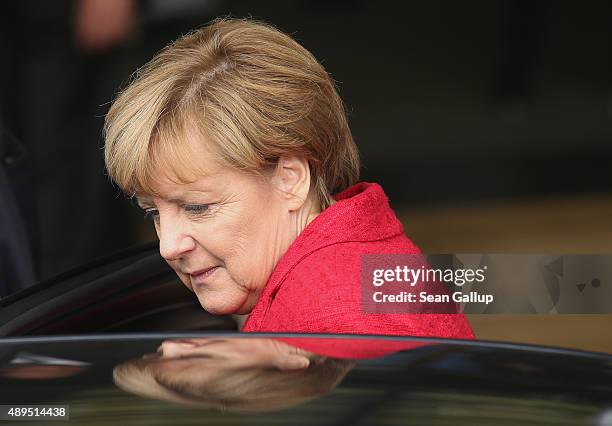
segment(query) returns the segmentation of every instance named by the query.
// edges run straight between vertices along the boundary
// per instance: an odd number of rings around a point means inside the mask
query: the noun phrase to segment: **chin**
[[[199,301],[204,310],[211,314],[216,315],[242,314],[243,309],[242,308],[242,303],[236,304],[221,304],[223,305],[215,304],[206,304]]]

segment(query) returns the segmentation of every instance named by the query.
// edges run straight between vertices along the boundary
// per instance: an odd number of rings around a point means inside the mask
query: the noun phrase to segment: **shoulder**
[[[473,333],[464,315],[460,314],[372,314],[364,313],[361,306],[361,254],[379,254],[386,246],[388,254],[407,253],[419,253],[418,248],[405,237],[397,241],[373,242],[346,242],[327,246],[314,251],[296,263],[284,278],[269,307],[258,330],[246,330],[254,331],[316,333],[376,334],[381,335],[426,336],[473,339]],[[399,247],[405,251],[395,251]]]
[[[403,234],[393,237],[375,241],[348,241],[338,242],[321,247],[300,258],[287,273],[283,281],[282,289],[292,289],[290,283],[295,281],[300,282],[307,281],[312,285],[323,284],[344,286],[358,283],[362,257],[369,254],[418,254],[421,250]]]
[[[406,248],[406,236],[398,241],[389,240],[374,242],[346,242],[331,244],[313,251],[298,261],[286,273],[276,291],[271,297],[264,323],[278,331],[315,332],[348,332],[355,331],[349,318],[355,317],[356,321],[360,317],[361,307],[361,258],[363,254],[379,253],[386,248],[391,249]],[[344,319],[342,331],[338,319]],[[412,250],[418,250],[413,244]]]

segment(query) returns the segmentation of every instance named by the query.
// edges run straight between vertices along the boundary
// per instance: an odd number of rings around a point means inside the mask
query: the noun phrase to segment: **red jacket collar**
[[[403,227],[389,206],[389,200],[379,184],[374,183],[360,182],[334,196],[336,202],[316,217],[303,231],[294,242],[286,253],[291,257],[297,252],[304,250],[311,251],[336,243],[352,241],[373,241],[390,238],[404,232]]]

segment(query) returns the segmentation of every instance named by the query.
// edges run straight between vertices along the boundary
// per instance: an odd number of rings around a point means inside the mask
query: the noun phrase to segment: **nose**
[[[157,229],[160,251],[161,256],[168,261],[176,260],[180,258],[190,251],[194,249],[195,245],[194,240],[187,231],[188,228],[182,224],[180,218],[174,218],[168,215],[163,215],[160,213],[159,223]]]

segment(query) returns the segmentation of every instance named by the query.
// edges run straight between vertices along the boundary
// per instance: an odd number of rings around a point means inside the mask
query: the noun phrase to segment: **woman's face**
[[[277,262],[296,237],[291,232],[291,219],[284,199],[267,178],[255,176],[233,169],[214,165],[212,161],[207,161],[209,174],[187,184],[174,183],[160,170],[158,181],[155,186],[155,195],[137,194],[138,203],[153,220],[160,243],[160,253],[188,288],[194,292],[205,309],[213,314],[248,313],[252,310]]]
[[[156,354],[147,354],[142,359],[148,364],[148,368],[157,380],[164,383],[182,384],[188,388],[195,389],[201,388],[211,381],[227,378],[227,374],[231,371],[246,373],[246,369],[262,368],[266,369],[275,368],[282,371],[294,371],[307,369],[310,364],[310,359],[316,355],[282,342],[270,339],[194,339],[167,341],[163,342]]]
[[[317,363],[320,357],[301,349],[273,339],[247,338],[234,339],[207,338],[164,341],[155,354],[146,354],[139,360],[126,363],[138,368],[153,381],[140,377],[140,387],[134,389],[134,380],[140,376],[132,376],[131,380],[120,380],[119,386],[136,393],[170,401],[190,404],[197,403],[202,406],[226,407],[230,404],[246,407],[259,401],[265,405],[282,403],[287,395],[294,404],[305,398],[300,393],[300,379],[294,375],[285,378],[284,373],[301,371],[305,374],[312,360]],[[274,387],[270,388],[271,384],[287,388],[285,392]],[[161,394],[154,390],[160,386],[165,389]],[[274,409],[272,405],[264,410]]]

